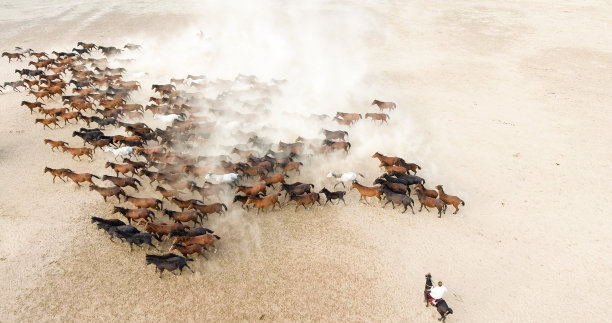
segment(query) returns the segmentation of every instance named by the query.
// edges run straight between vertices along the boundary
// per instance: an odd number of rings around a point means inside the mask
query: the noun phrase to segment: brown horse
[[[279,193],[275,193],[263,197],[250,196],[244,204],[248,206],[249,204],[253,204],[258,210],[257,215],[263,209],[268,206],[272,205],[272,211],[277,203],[281,209],[280,201],[279,203],[278,196],[282,195]]]
[[[324,129],[320,130],[322,131],[327,140],[340,140],[344,141],[346,136],[348,136],[348,132],[340,130],[336,131],[332,131]]]
[[[133,188],[138,192],[138,188],[137,184],[142,185],[139,180],[134,178],[128,177],[116,177],[105,175],[103,175],[102,180],[105,181],[107,180],[110,181],[114,184],[119,187],[124,187],[129,186]]]
[[[57,122],[57,118],[54,116],[52,116],[52,117],[44,119],[39,118],[35,119],[35,124],[38,123],[44,124],[43,125],[43,129],[45,129],[47,127],[52,130],[54,129],[49,126],[50,124],[54,124],[57,127],[59,127],[59,125]]]
[[[261,183],[263,184],[257,184],[253,186],[237,186],[235,190],[235,193],[243,192],[246,196],[252,195],[256,195],[261,192],[265,195],[267,186],[265,183]]]
[[[459,197],[446,194],[443,189],[442,185],[437,185],[436,188],[437,189],[439,193],[439,197],[444,203],[448,204],[452,204],[456,210],[453,214],[456,214],[459,209],[458,207],[461,203],[461,205],[466,206],[465,205],[464,201],[459,198]]]
[[[171,202],[176,205],[183,211],[191,206],[192,203],[197,200],[182,200],[178,198],[178,194],[177,196],[172,197]],[[158,186],[158,188],[162,188],[160,187]]]
[[[417,184],[415,185],[418,189],[422,190],[420,191],[426,195],[424,196],[427,196],[435,199],[436,197],[437,199],[438,195],[437,191],[433,190],[427,189],[421,184]]]
[[[126,174],[130,173],[131,172],[132,173],[132,177],[136,174],[136,170],[134,166],[134,165],[128,163],[126,164],[117,164],[110,162],[106,162],[105,167],[106,168],[112,168],[116,173],[116,177],[121,172],[124,176],[128,176]]]
[[[138,198],[127,195],[126,194],[125,199],[136,207],[141,208],[151,208],[162,211],[163,207],[163,201],[160,200],[155,198]]]
[[[194,244],[198,244],[204,246],[210,246],[214,248],[213,251],[215,253],[217,252],[217,248],[215,246],[215,241],[221,239],[219,236],[207,233],[207,234],[192,237],[188,236],[178,236],[173,240],[173,244],[181,243],[187,246]]]
[[[391,157],[385,156],[377,152],[370,157],[373,158],[378,158],[381,163],[385,163],[388,165],[396,165],[396,163],[400,160],[404,161],[403,160],[403,159],[399,157]]]
[[[314,202],[316,202],[321,206],[319,193],[307,193],[309,194],[301,195],[290,195],[289,200],[290,201],[296,201],[296,208],[295,210],[296,212],[300,205],[304,207],[305,210],[306,208],[307,210],[306,205],[314,204]]]
[[[110,187],[100,187],[92,183],[89,187],[90,191],[93,190],[97,191],[104,199],[105,203],[107,197],[115,196],[118,200],[120,202],[121,202],[120,197],[121,195],[126,196],[126,193],[120,188],[116,186]]]
[[[300,166],[304,164],[300,162],[291,161],[293,162],[284,163],[286,164],[282,165],[283,173],[284,174],[285,174],[290,171],[295,170],[299,175],[300,173]]]
[[[45,116],[54,116],[67,112],[67,108],[51,108],[47,109],[40,107],[39,106],[38,111]]]
[[[190,228],[180,223],[182,222],[174,223],[150,222],[145,222],[145,231],[149,233],[156,234],[160,240],[166,235],[169,235],[173,231],[181,231]],[[138,222],[142,225],[142,220]],[[146,210],[149,211],[151,210]]]
[[[407,173],[407,169],[403,167],[399,166],[391,165],[389,166],[382,166],[384,167],[387,174],[391,174],[391,172],[395,171],[399,173],[405,174]]]
[[[168,210],[167,209],[163,211],[163,213],[171,218],[176,222],[186,222],[193,221],[194,225],[200,223],[198,224],[202,224],[202,220],[203,216],[204,215],[199,212],[194,210],[188,211],[182,211],[180,212]]]
[[[371,105],[375,105],[375,103],[382,112],[385,109],[393,110],[396,108],[396,104],[392,102],[385,102],[374,99]]]
[[[36,97],[35,101],[38,102],[39,99],[42,99],[49,96],[49,92],[44,90],[42,91],[33,91],[31,90],[28,92]]]
[[[40,108],[45,104],[41,102],[34,102],[22,101],[21,104],[21,106],[25,106],[30,109],[31,113],[32,114],[35,108]]]
[[[90,158],[90,160],[93,160],[93,152],[91,148],[81,147],[82,148],[77,148],[65,146],[61,146],[62,151],[64,152],[68,152],[72,155],[72,159],[76,158],[77,156],[79,161],[81,160],[79,156],[86,156]]]
[[[434,207],[438,209],[439,218],[442,218],[441,217],[443,210],[445,214],[446,209],[446,205],[443,201],[439,199],[426,196],[419,188],[416,188],[415,192],[421,205],[419,212],[421,212],[423,207],[429,212],[429,208],[428,210],[427,207]]]
[[[387,118],[388,119],[390,118],[388,114],[380,113],[366,113],[365,116],[366,119],[371,117],[372,121],[380,120],[382,125],[383,122],[388,124]]]
[[[179,196],[179,191],[177,190],[170,190],[160,186],[155,187],[155,191],[160,192],[160,193],[162,196],[162,200],[165,199],[166,199],[171,202],[170,198],[178,198]]]
[[[67,112],[59,114],[59,117],[63,119],[65,122],[65,126],[68,122],[68,120],[70,120],[75,119],[77,123],[81,117],[83,117],[80,112],[76,111],[74,112]]]
[[[367,197],[377,197],[380,202],[382,193],[377,190],[381,187],[379,186],[372,186],[374,187],[363,186],[356,181],[351,184],[350,190],[355,189],[357,189],[360,194],[360,202],[363,198],[367,204]]]
[[[48,139],[44,139],[44,143],[46,144],[50,144],[53,152],[56,149],[54,148],[59,148],[68,145],[68,143],[60,140],[56,141],[55,141]]]
[[[343,150],[348,154],[349,150],[351,146],[350,142],[342,141],[336,141],[324,140],[323,143],[322,148],[322,152],[326,152],[338,150]]]
[[[351,113],[337,112],[336,117],[338,118],[342,118],[343,120],[350,121],[351,123],[363,118],[361,114],[355,113]]]
[[[279,183],[285,183],[285,178],[289,178],[286,174],[282,173],[283,174],[276,174],[268,177],[262,176],[258,179],[264,181],[266,186],[270,186],[274,189],[274,184]]]
[[[15,59],[21,61],[21,58],[24,57],[25,57],[25,55],[21,53],[13,53],[3,52],[1,56],[4,57],[8,57],[9,61],[10,64],[11,60],[11,59]]]
[[[138,220],[142,219],[150,221],[156,217],[153,211],[143,208],[131,209],[115,206],[113,210],[112,214],[120,213],[127,218],[131,225],[131,220]]]
[[[194,203],[192,200],[189,207],[198,211],[208,218],[208,214],[217,213],[222,216],[226,210],[227,212],[227,206],[223,203],[214,203],[206,205],[204,204]]]
[[[93,178],[101,179],[97,176],[89,173],[75,173],[71,171],[69,171],[65,173],[65,176],[69,178],[74,182],[80,187],[80,183],[83,182],[88,182],[95,185],[95,184],[92,179]]]
[[[47,167],[44,168],[44,173],[45,173],[49,172],[53,177],[53,183],[55,182],[55,178],[58,177],[64,182],[66,181],[62,178],[65,177],[66,177],[67,173],[73,172],[69,169],[65,168],[55,169]]]
[[[204,253],[203,254],[204,249],[204,245],[198,244],[185,245],[181,243],[175,243],[170,247],[170,251],[175,250],[179,251],[184,256],[186,257],[191,254],[197,254],[202,256],[206,259],[208,259]]]

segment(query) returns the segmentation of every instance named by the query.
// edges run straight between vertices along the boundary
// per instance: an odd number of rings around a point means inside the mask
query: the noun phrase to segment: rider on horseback
[[[431,289],[430,293],[431,301],[432,305],[436,305],[440,300],[442,300],[444,293],[447,292],[447,288],[445,287],[441,281],[438,281],[438,286]]]

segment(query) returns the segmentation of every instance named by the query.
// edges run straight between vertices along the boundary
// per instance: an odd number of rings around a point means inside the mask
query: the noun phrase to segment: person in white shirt
[[[430,292],[430,296],[434,299],[434,304],[437,304],[443,297],[444,293],[448,291],[441,281],[439,281],[437,287],[432,288]]]

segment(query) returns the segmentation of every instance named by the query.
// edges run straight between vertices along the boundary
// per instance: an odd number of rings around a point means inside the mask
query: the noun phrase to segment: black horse
[[[437,310],[441,317],[437,320],[440,321],[445,322],[446,316],[450,314],[453,314],[453,310],[447,304],[443,298],[435,305]],[[430,303],[430,291],[433,286],[433,283],[431,279],[431,274],[428,273],[425,277],[426,277],[426,281],[424,294],[425,302],[427,303],[426,307],[428,307]]]

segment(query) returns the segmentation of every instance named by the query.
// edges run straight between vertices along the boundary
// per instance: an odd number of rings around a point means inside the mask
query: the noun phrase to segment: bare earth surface
[[[263,37],[254,45],[243,39],[230,53],[214,51],[192,70],[216,77],[233,78],[238,72],[262,74],[261,63],[281,65],[263,77],[284,77],[301,85],[301,96],[293,97],[294,109],[334,115],[336,111],[377,112],[369,104],[374,97],[398,103],[388,126],[378,126],[364,119],[348,130],[353,148],[337,171],[359,170],[369,185],[379,172],[373,153],[397,154],[422,166],[428,188],[440,184],[467,203],[456,216],[448,212],[440,220],[432,213],[402,214],[394,209],[363,205],[355,191],[348,193],[347,204],[295,211],[293,204],[265,214],[245,213],[235,204],[225,217],[213,216],[207,225],[221,235],[218,253],[194,262],[195,274],[165,275],[162,280],[143,260],[147,251],[111,241],[88,220],[91,216],[109,217],[112,207],[92,191],[59,181],[52,185],[44,166],[112,174],[102,166],[109,156],[98,152],[93,163],[76,161],[43,145],[44,137],[80,143],[69,135],[77,126],[46,132],[19,103],[27,96],[8,91],[0,96],[0,321],[191,321],[209,319],[217,321],[352,321],[435,322],[438,314],[421,301],[425,272],[448,286],[447,301],[454,311],[449,322],[608,322],[606,298],[612,287],[610,193],[612,176],[610,140],[612,94],[612,7],[604,1],[531,1],[450,1],[334,2],[290,8],[274,1],[265,8],[218,8],[211,4],[158,7],[153,1],[128,4],[110,1],[89,3],[52,12],[41,1],[26,5],[3,5],[1,51],[11,51],[15,45],[43,50],[70,50],[79,40],[119,46],[129,40],[155,46],[184,37],[191,40],[200,29],[210,47],[229,48],[242,31]],[[151,82],[185,74],[190,70],[163,54],[139,69],[159,69],[139,96],[147,99]],[[15,81],[14,69],[26,67],[24,63],[7,63],[5,56],[0,64],[0,81]],[[298,177],[321,186],[330,165],[325,164]],[[311,71],[318,66],[327,67],[299,81],[300,68]],[[327,44],[321,48],[302,47],[296,55],[293,44]],[[352,72],[351,83],[343,82],[343,73]],[[284,74],[285,66],[295,66],[298,71]],[[260,22],[271,28],[251,28]],[[303,98],[313,105],[295,103]]]

